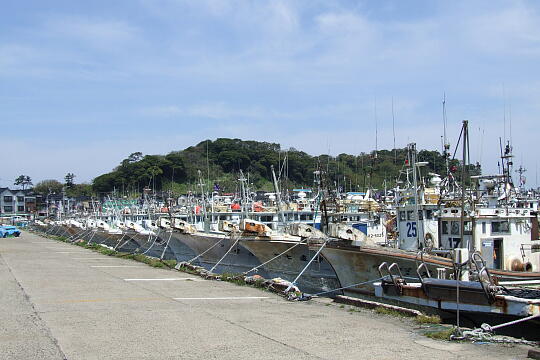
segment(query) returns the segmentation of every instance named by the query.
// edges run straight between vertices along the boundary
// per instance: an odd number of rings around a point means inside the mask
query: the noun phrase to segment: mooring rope
[[[145,255],[148,251],[150,251],[156,242],[159,237],[160,231],[161,233],[161,228],[159,228],[157,234],[156,232],[155,237],[150,247],[141,254]],[[152,233],[151,235],[150,233],[149,238],[151,238]]]
[[[324,242],[307,264],[303,269],[291,283],[285,291],[287,294],[293,286],[296,286],[296,283],[298,280],[303,274],[311,264],[314,260],[320,253],[326,245],[328,243],[329,239],[328,239],[324,241]]]
[[[233,244],[228,250],[222,257],[209,271],[212,273],[214,270],[221,262],[230,252],[237,244],[241,238],[241,234],[239,234],[236,240]]]
[[[200,257],[204,255],[209,251],[219,244],[220,243],[226,238],[224,237],[217,242],[217,243],[213,245],[209,248],[200,254],[186,262],[189,263],[190,263],[194,261]]]
[[[247,275],[249,273],[253,271],[255,271],[267,264],[283,255],[296,247],[307,242],[307,239],[305,239],[298,242],[298,243],[291,247],[287,249],[281,253],[253,268],[243,273],[243,275]]]
[[[117,248],[122,247],[120,246],[119,246],[122,241],[127,234],[128,233],[124,231],[121,238],[119,240],[116,245],[113,249],[115,252]],[[123,244],[122,245],[122,246],[126,244],[131,238],[130,238]]]
[[[334,292],[341,290],[348,289],[354,287],[371,283],[378,281],[383,280],[383,277],[379,278],[363,282],[338,288],[328,291],[321,292],[313,294],[307,294],[311,297],[318,296]]]
[[[167,241],[163,251],[160,257],[160,260],[163,260],[163,258],[165,255],[165,253],[169,246],[170,241],[172,237],[173,230],[171,229],[168,240]]]
[[[92,234],[90,238],[87,242],[89,244],[91,244],[92,241],[95,236],[95,234],[98,232],[96,231],[98,230],[92,229],[91,228]]]

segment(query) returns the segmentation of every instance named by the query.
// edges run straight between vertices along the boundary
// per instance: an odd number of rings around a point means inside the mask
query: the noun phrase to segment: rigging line
[[[460,133],[457,143],[456,142],[456,147],[454,153],[452,157],[452,160],[454,160],[459,146],[459,144],[463,134],[463,128],[462,126]]]

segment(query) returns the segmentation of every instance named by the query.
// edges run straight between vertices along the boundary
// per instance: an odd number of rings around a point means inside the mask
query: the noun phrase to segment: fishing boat
[[[384,261],[378,268],[381,280],[374,283],[375,296],[384,301],[421,310],[425,312],[439,315],[443,320],[453,322],[460,326],[481,328],[487,331],[534,340],[540,340],[540,290],[527,288],[508,285],[497,284],[487,268],[486,263],[477,251],[469,256],[468,249],[456,249],[448,253],[452,256],[453,267],[450,272],[440,269],[436,273],[430,272],[425,262],[420,261],[417,270],[417,278],[412,281],[405,277],[396,263],[390,265]]]

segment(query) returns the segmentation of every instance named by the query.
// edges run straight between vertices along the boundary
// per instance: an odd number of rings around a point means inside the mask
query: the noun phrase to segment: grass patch
[[[252,285],[257,288],[266,289],[267,289],[267,286],[265,284],[265,280],[263,279],[256,279]]]
[[[441,319],[438,315],[420,315],[415,318],[415,321],[420,324],[440,324],[442,320]]]
[[[448,328],[446,329],[434,331],[428,331],[424,333],[425,336],[432,339],[439,340],[450,340],[450,336],[454,333],[454,328]]]
[[[224,281],[228,282],[233,283],[240,286],[245,286],[246,284],[245,280],[244,279],[241,275],[237,274],[229,273],[225,273],[221,274],[221,280]]]
[[[105,247],[101,247],[95,250],[98,252],[104,255],[111,256],[116,254],[116,251],[109,249]]]
[[[174,268],[177,264],[177,262],[178,261],[170,259],[172,260],[161,260],[166,266],[170,268]]]
[[[194,275],[198,275],[198,273],[194,270],[185,266],[186,265],[182,265],[178,267],[179,272],[180,271]]]
[[[130,253],[122,252],[117,252],[113,255],[116,257],[121,258],[134,260],[134,255]]]
[[[395,310],[390,309],[380,306],[379,306],[374,309],[374,311],[378,314],[387,315],[391,316],[400,317],[404,317],[405,315]]]
[[[48,237],[54,240],[65,242],[67,242],[68,238],[64,236],[55,235],[51,235]]]

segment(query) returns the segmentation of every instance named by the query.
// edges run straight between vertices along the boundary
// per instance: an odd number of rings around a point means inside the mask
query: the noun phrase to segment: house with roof
[[[6,217],[7,216],[27,216],[36,211],[36,197],[31,189],[22,190],[20,189],[11,189],[3,187],[4,188],[0,188],[0,216]]]

